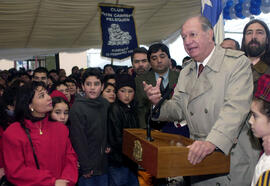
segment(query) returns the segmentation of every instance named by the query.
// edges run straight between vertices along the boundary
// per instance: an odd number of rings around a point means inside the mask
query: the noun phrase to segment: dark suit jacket
[[[146,126],[146,118],[148,118],[149,117],[145,115],[148,115],[151,105],[151,104],[147,97],[143,88],[142,82],[144,81],[148,84],[152,84],[154,86],[156,85],[156,81],[154,71],[150,71],[145,74],[138,76],[135,78],[136,86],[136,99],[138,102],[138,113],[139,123],[141,128],[145,128]],[[168,74],[169,82],[169,88],[174,88],[177,83],[179,74],[179,72],[177,72],[169,70],[169,76]]]

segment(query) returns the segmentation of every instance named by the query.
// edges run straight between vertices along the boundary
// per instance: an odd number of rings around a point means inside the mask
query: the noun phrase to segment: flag
[[[214,30],[215,39],[215,43],[218,44],[219,44],[223,41],[224,37],[224,26],[222,10],[222,0],[201,0],[202,9],[201,10],[202,15],[206,17],[210,22]]]

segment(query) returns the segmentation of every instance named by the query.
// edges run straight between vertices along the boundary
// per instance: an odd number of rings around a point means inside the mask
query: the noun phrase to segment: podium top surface
[[[192,144],[193,140],[179,135],[166,133],[161,132],[156,130],[152,130],[151,133],[151,135],[154,140],[152,141],[151,142],[146,140],[146,131],[141,129],[124,129],[128,132],[130,132],[138,138],[147,142],[154,146],[159,147],[169,147],[174,146],[185,147],[191,144]]]

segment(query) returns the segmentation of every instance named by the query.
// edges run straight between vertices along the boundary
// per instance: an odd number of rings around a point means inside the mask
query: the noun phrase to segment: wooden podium
[[[178,176],[190,176],[212,174],[228,173],[230,168],[230,160],[229,156],[225,156],[222,152],[215,151],[210,155],[205,158],[202,162],[196,165],[190,164],[187,159],[188,151],[187,145],[191,144],[193,140],[183,137],[183,136],[159,132],[160,131],[152,131],[152,136],[154,140],[151,142],[146,140],[146,130],[142,129],[124,129],[123,140],[123,153],[138,164],[148,171],[149,173],[157,178],[173,177]]]

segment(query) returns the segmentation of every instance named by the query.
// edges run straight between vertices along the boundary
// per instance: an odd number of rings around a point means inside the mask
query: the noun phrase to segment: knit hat
[[[135,92],[136,88],[135,81],[133,77],[127,74],[120,74],[116,76],[116,88],[117,92],[120,88],[127,86],[128,86],[134,89]]]
[[[269,74],[265,74],[261,76],[258,81],[257,89],[255,93],[255,97],[258,98],[262,99],[268,102],[270,102],[270,76]]]
[[[61,97],[64,98],[68,103],[68,100],[66,96],[61,92],[57,90],[55,90],[50,94],[51,98],[56,97]]]

